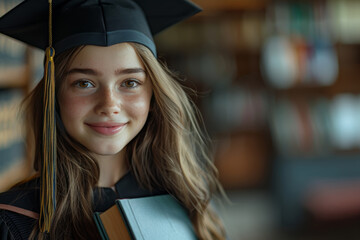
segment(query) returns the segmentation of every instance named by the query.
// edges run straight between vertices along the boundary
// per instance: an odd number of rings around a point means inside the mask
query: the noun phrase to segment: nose
[[[106,116],[110,116],[119,114],[121,109],[120,107],[121,103],[120,99],[117,95],[112,89],[108,88],[101,91],[99,92],[98,97],[97,95],[98,99],[99,100],[95,110],[97,114]]]

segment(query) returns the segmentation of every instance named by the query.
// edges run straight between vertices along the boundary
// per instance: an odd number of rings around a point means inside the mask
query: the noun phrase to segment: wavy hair
[[[160,187],[176,197],[183,204],[187,210],[198,238],[206,240],[225,239],[225,235],[221,222],[210,206],[210,200],[216,191],[223,191],[217,179],[217,171],[209,157],[208,140],[200,126],[201,118],[196,107],[178,80],[165,65],[160,63],[146,47],[135,43],[130,43],[133,47],[146,68],[146,72],[153,85],[153,95],[147,121],[141,131],[126,147],[126,159],[138,182],[144,187],[150,190]],[[59,116],[57,122],[57,195],[57,205],[49,235],[50,239],[100,239],[92,215],[92,204],[93,189],[97,184],[99,176],[99,166],[86,148],[68,136]],[[34,167],[38,172],[41,168],[42,124],[44,80],[43,78],[26,100],[27,112],[31,120],[35,139],[35,156]],[[56,89],[59,89],[63,78],[76,54],[80,52],[83,46],[60,53],[54,60],[56,68]],[[38,232],[40,226],[35,226],[30,238],[44,239],[48,236]]]

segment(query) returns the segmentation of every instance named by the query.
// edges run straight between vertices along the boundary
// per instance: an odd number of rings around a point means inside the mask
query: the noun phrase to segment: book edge
[[[130,199],[117,199],[116,202],[116,204],[118,208],[121,213],[121,217],[122,216],[129,233],[132,239],[140,240],[144,240],[145,239],[141,236],[137,236],[135,235],[134,226],[131,225],[130,222],[129,218],[131,218],[136,221],[136,219],[133,214],[132,215],[126,214],[124,213],[126,212],[125,209],[126,208],[130,210],[129,213],[131,212],[132,213],[129,200],[132,200]],[[139,225],[136,225],[137,227],[136,231],[141,233],[141,231],[138,226]],[[140,237],[142,238],[139,238]]]
[[[102,239],[105,240],[109,240],[109,239],[104,227],[100,218],[100,213],[98,212],[96,212],[93,214],[95,222],[100,234]]]

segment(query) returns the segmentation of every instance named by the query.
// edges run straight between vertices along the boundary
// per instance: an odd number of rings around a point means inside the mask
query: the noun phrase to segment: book
[[[115,205],[110,208],[106,211],[102,213],[96,212],[94,216],[98,229],[103,240],[151,240],[155,239],[160,240],[170,239],[175,240],[193,240],[197,239],[192,225],[188,215],[184,207],[171,195],[159,195],[157,196],[153,196],[140,198],[126,199],[120,199],[116,200]]]

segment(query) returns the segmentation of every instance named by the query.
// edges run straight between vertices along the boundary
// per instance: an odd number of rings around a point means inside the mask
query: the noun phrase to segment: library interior
[[[163,62],[181,78],[185,86],[195,90],[192,97],[203,117],[204,126],[212,142],[212,153],[219,175],[219,179],[226,193],[226,198],[220,195],[213,201],[231,240],[354,240],[360,237],[360,83],[357,77],[360,73],[360,1],[344,0],[192,0],[204,10],[197,15],[155,36],[159,60]],[[33,174],[32,139],[20,106],[23,99],[42,77],[43,52],[1,35],[0,37],[0,193],[19,181]],[[20,2],[19,0],[0,0],[0,16]]]

